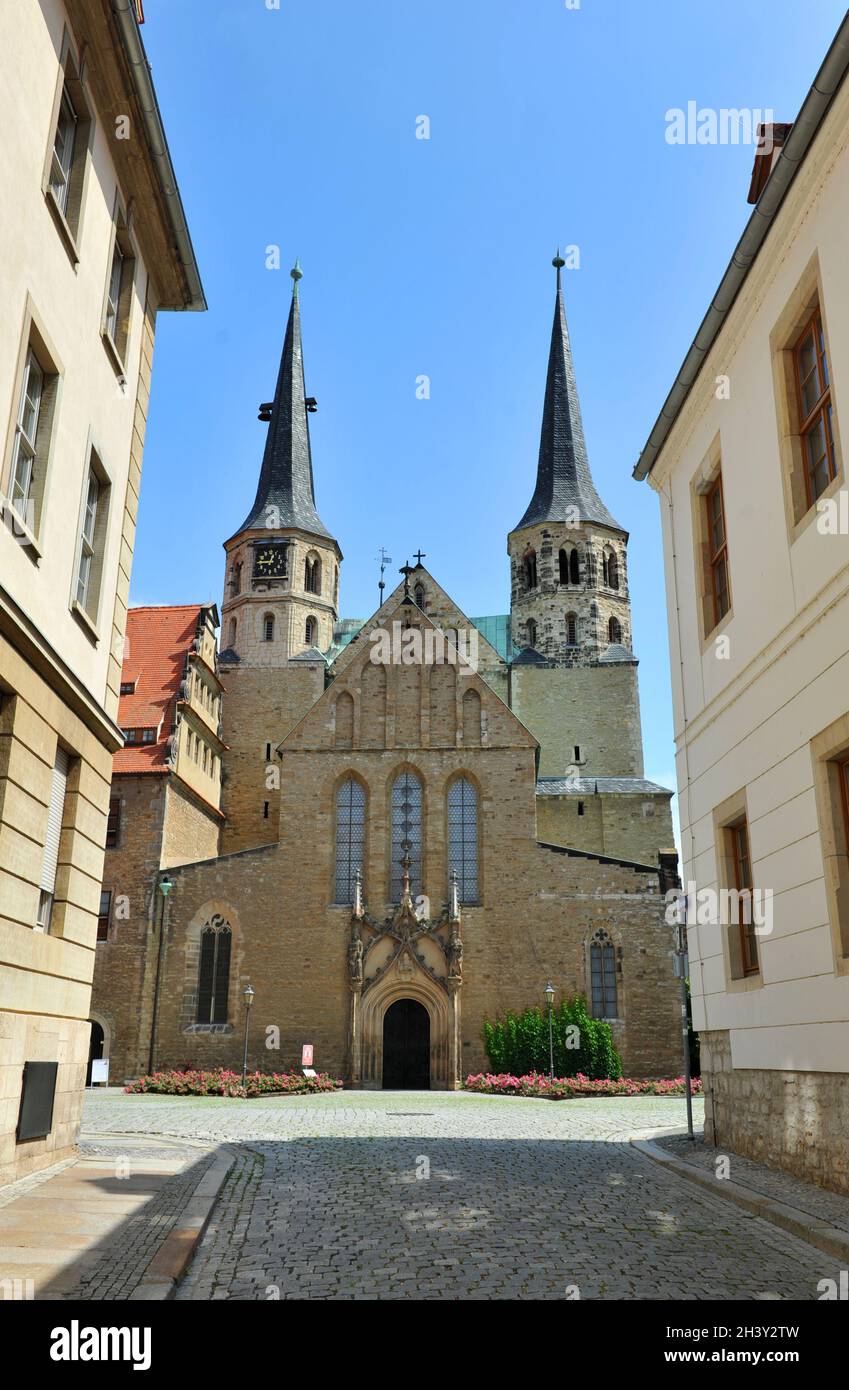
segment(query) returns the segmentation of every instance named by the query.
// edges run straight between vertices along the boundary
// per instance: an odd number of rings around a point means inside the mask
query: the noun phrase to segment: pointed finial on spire
[[[300,267],[299,260],[297,257],[294,267],[290,270],[290,275],[293,281],[293,296],[297,298],[298,292],[298,282],[303,277],[303,273]]]
[[[552,264],[559,272],[565,265],[565,261],[560,254],[560,248],[558,246],[555,258],[552,259]]]

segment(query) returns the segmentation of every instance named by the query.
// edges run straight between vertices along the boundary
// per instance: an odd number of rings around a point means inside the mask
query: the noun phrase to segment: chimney
[[[747,200],[749,204],[756,204],[760,198],[781,148],[788,138],[793,127],[792,123],[771,123],[759,125],[757,129],[758,141]]]

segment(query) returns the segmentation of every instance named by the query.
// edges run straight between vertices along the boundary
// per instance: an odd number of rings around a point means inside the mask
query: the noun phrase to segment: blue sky
[[[210,308],[201,315],[164,314],[159,318],[132,592],[136,604],[221,600],[224,541],[252,502],[265,437],[255,407],[273,394],[290,294],[289,266],[299,256],[307,391],[320,402],[311,422],[318,512],[343,549],[341,615],[366,618],[376,606],[378,548],[386,546],[396,567],[421,546],[429,568],[468,614],[506,612],[510,602],[506,539],[533,492],[554,289],[551,259],[557,242],[580,248],[580,269],[564,272],[566,302],[590,459],[597,487],[611,511],[630,532],[629,563],[648,775],[673,786],[672,726],[658,503],[648,485],[634,483],[630,472],[747,219],[752,147],[668,144],[666,110],[688,106],[773,109],[777,120],[793,120],[844,13],[838,0],[713,0],[709,6],[670,0],[582,0],[576,10],[556,0],[284,0],[145,0],[144,37]],[[280,246],[281,270],[266,269],[267,246]],[[416,377],[430,377],[431,399],[416,399]],[[416,139],[416,117],[429,116],[430,140]]]

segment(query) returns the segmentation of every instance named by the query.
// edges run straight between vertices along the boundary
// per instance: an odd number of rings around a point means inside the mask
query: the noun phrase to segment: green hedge
[[[621,1059],[614,1045],[610,1025],[589,1015],[585,998],[577,996],[570,1001],[565,999],[552,1013],[554,1052],[554,1073],[556,1077],[569,1077],[581,1074],[592,1079],[619,1079],[622,1075]],[[535,1006],[520,1014],[510,1011],[504,1019],[485,1020],[483,1035],[485,1048],[493,1072],[521,1076],[533,1072],[548,1073],[550,1067],[548,1012]]]

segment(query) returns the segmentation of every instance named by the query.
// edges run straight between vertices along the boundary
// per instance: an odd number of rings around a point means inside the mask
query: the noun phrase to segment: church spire
[[[319,536],[330,537],[316,511],[303,366],[298,285],[302,272],[298,263],[291,271],[293,291],[278,377],[255,501],[239,531],[271,527],[275,529],[294,527]]]
[[[578,522],[592,522],[621,530],[598,496],[590,472],[562,293],[561,270],[565,263],[558,251],[552,262],[557,274],[556,298],[546,384],[536,486],[531,502],[516,529],[551,521],[568,521],[567,509],[576,508]]]

